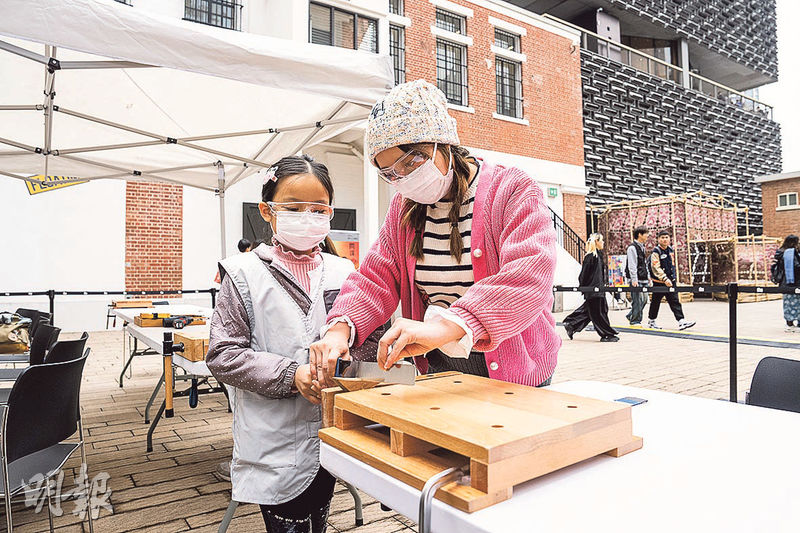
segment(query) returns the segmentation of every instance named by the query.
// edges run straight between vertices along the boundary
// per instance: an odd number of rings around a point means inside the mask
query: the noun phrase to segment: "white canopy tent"
[[[225,256],[224,197],[228,188],[279,159],[330,139],[366,119],[372,104],[391,87],[393,76],[389,57],[220,29],[162,17],[109,0],[2,0],[0,10],[0,175],[21,180],[39,182],[34,176],[64,176],[77,180],[115,179],[156,181],[196,187],[219,194],[222,252]]]

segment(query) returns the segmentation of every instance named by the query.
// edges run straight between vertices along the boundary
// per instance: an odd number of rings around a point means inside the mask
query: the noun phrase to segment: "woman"
[[[800,274],[800,257],[798,257],[798,243],[800,240],[797,235],[789,235],[785,239],[782,245],[775,253],[775,258],[778,275],[779,285],[782,287],[797,287]],[[787,332],[799,332],[798,321],[800,321],[800,295],[796,294],[783,294],[783,312]]]
[[[357,272],[348,277],[331,312],[322,339],[311,347],[311,362],[323,383],[330,383],[338,356],[347,357],[351,346],[359,346],[373,330],[387,321],[401,303],[402,316],[380,340],[377,357],[383,368],[390,368],[397,360],[413,356],[421,373],[451,370],[534,386],[549,385],[561,343],[550,312],[553,300],[552,283],[556,259],[555,231],[542,194],[535,180],[519,169],[502,167],[471,156],[459,143],[455,120],[448,115],[445,95],[430,83],[420,80],[396,86],[385,99],[374,106],[367,125],[367,155],[382,177],[397,189],[379,236]]]
[[[574,334],[584,329],[590,322],[594,325],[594,329],[601,338],[601,342],[618,342],[617,331],[612,328],[609,322],[607,301],[603,292],[590,292],[584,294],[586,301],[572,313],[564,319],[563,323],[569,338],[572,339]],[[595,233],[589,236],[587,243],[587,253],[584,259],[579,277],[579,286],[584,287],[595,287],[602,288],[607,285],[608,273],[605,256],[602,252],[604,244],[602,235]]]

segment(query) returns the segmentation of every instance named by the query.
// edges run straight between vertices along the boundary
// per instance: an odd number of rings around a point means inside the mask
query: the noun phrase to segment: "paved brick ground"
[[[134,364],[133,376],[121,390],[115,381],[121,367],[122,340],[120,331],[92,332],[89,343],[93,351],[87,366],[82,399],[85,425],[88,429],[90,476],[106,471],[110,476],[114,514],[104,512],[96,524],[96,531],[108,533],[133,531],[166,533],[182,531],[215,532],[230,498],[230,485],[213,475],[216,464],[231,455],[230,419],[222,395],[201,397],[200,406],[190,410],[185,399],[176,401],[176,418],[162,420],[156,433],[154,452],[145,454],[146,427],[142,417],[144,405],[160,373],[158,357],[139,358]],[[728,350],[726,344],[628,334],[617,344],[600,343],[596,333],[579,333],[572,342],[565,338],[554,382],[582,379],[607,381],[712,398],[728,397]],[[783,332],[779,301],[740,305],[741,335],[800,341],[800,336]],[[699,320],[696,332],[725,335],[727,324],[727,305],[719,302],[698,302],[686,305],[686,314]],[[381,511],[379,504],[364,494],[366,524],[357,533],[386,533],[412,530],[413,523],[402,517]],[[769,354],[798,357],[798,350],[739,346],[739,391],[747,390],[757,360]],[[351,496],[340,487],[334,500],[329,522],[332,533],[354,530]],[[240,506],[229,532],[263,532],[263,523],[254,505]],[[14,515],[17,532],[46,531],[46,513],[36,515],[18,503]],[[54,519],[58,532],[88,532],[71,513],[74,503],[64,502],[65,515]],[[612,312],[612,323],[622,324],[624,312]],[[661,321],[665,327],[673,323],[665,307]],[[69,488],[72,477],[68,472],[64,488]],[[72,469],[79,463],[75,459],[66,465]]]

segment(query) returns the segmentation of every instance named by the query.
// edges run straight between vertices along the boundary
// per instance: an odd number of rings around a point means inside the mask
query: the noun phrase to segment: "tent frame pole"
[[[225,259],[226,255],[226,251],[225,204],[225,169],[224,164],[220,161],[216,163],[218,170],[218,189],[219,203],[220,225],[220,240],[221,259]]]

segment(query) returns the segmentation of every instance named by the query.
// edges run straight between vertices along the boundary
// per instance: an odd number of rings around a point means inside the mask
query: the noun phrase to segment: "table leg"
[[[230,524],[233,518],[235,512],[239,504],[235,501],[231,500],[220,525],[218,529],[218,533],[226,533]]]
[[[165,417],[170,418],[174,417],[173,401],[174,385],[172,361],[172,355],[164,355],[164,375],[165,397],[164,401],[165,403]]]
[[[149,424],[150,420],[149,413],[152,406],[157,396],[160,389],[164,382],[164,375],[163,372],[158,382],[150,397],[145,409],[145,424]]]
[[[128,359],[123,368],[119,378],[119,387],[123,389],[123,381],[125,373],[130,366],[134,357],[136,353],[135,350],[133,352],[132,350]]]
[[[355,526],[359,527],[363,525],[363,508],[362,501],[356,487],[347,482],[343,482],[347,489],[350,493],[354,500],[355,522]]]
[[[153,433],[165,410],[165,402],[163,401],[156,415],[151,424],[147,434],[147,452],[152,452],[153,450],[152,439],[153,441]]]

